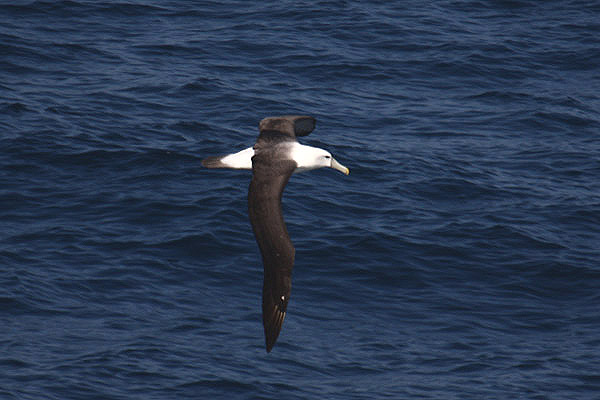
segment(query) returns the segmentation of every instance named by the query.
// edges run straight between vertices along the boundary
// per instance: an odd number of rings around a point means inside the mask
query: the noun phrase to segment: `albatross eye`
[[[332,157],[328,155],[325,155],[324,157],[325,159],[329,159]]]

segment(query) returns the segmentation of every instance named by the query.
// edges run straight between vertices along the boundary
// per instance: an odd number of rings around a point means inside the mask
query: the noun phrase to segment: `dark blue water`
[[[74,1],[2,1],[0,14],[0,399],[409,399],[598,399],[600,390],[600,3],[578,1],[300,2]],[[293,289],[284,328],[272,353],[265,353],[260,310],[263,266],[246,216],[247,171],[207,170],[199,165],[203,157],[246,148],[255,142],[259,120],[266,116],[301,113],[317,117],[317,129],[303,143],[326,148],[352,171],[348,177],[327,169],[293,176],[284,194],[284,214],[297,250]]]

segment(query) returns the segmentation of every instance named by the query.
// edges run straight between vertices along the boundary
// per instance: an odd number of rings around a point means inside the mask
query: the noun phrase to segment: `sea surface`
[[[0,1],[0,399],[596,399],[600,398],[600,1],[141,1],[72,1]],[[247,216],[247,190],[252,172],[201,168],[203,157],[237,151],[254,144],[263,116],[303,113],[317,117],[317,129],[301,142],[327,149],[351,171],[349,177],[327,168],[293,176],[284,192],[283,209],[296,252],[292,295],[282,332],[271,354],[265,352],[261,313],[262,264]]]

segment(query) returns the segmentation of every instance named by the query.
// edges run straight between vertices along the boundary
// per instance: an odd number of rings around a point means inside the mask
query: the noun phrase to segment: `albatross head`
[[[300,172],[325,167],[329,167],[337,170],[347,175],[348,175],[350,170],[335,160],[329,152],[323,149],[309,146],[301,145],[296,143],[292,150],[291,155],[298,165],[295,172]]]

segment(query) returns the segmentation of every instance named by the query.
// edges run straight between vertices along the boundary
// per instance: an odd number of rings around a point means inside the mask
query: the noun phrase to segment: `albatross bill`
[[[262,310],[266,349],[270,353],[279,335],[286,313],[291,291],[291,279],[295,256],[295,250],[288,233],[281,210],[281,200],[284,188],[293,173],[324,167],[330,167],[348,175],[349,170],[333,158],[327,150],[299,144],[296,137],[309,135],[315,128],[316,120],[309,116],[282,116],[264,118],[259,125],[259,135],[254,146],[228,155],[206,158],[201,162],[204,167],[215,168],[251,169],[253,174],[248,193],[248,213],[253,230],[263,261],[264,273],[262,303]]]

